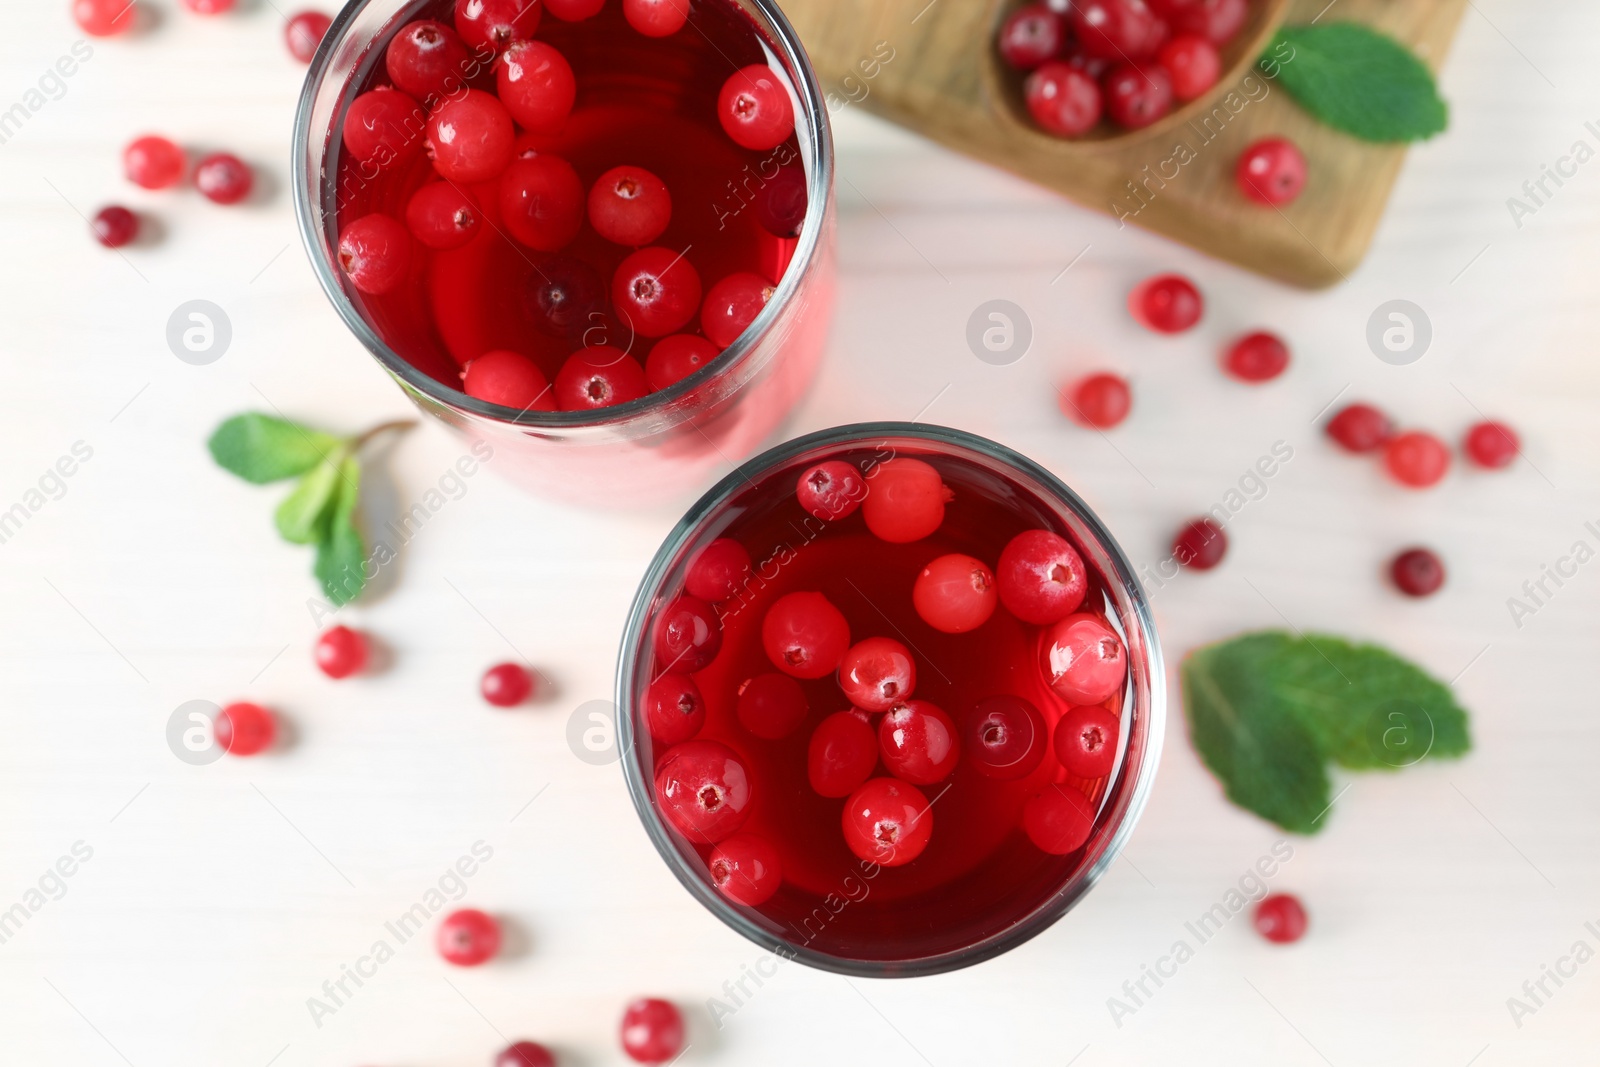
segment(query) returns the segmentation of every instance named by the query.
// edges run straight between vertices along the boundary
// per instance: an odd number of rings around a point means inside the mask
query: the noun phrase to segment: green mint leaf
[[[361,536],[354,523],[356,503],[359,497],[360,464],[352,457],[341,462],[336,483],[336,494],[325,537],[318,543],[313,571],[330,602],[337,608],[359,596],[365,584],[365,547]]]
[[[282,501],[275,514],[275,522],[280,535],[287,541],[297,544],[315,544],[327,539],[333,511],[339,495],[340,455],[321,463],[304,475],[291,493]]]
[[[1282,28],[1263,59],[1270,57],[1278,68],[1280,82],[1292,97],[1321,122],[1363,140],[1384,143],[1424,140],[1446,129],[1449,106],[1439,95],[1432,73],[1414,54],[1392,38],[1358,23],[1337,22],[1324,25]],[[1282,58],[1287,50],[1293,50],[1289,59]]]
[[[232,417],[221,424],[208,441],[208,447],[215,461],[225,469],[252,483],[266,484],[306,473],[333,453],[342,443],[338,438],[283,419],[258,413],[248,413]]]

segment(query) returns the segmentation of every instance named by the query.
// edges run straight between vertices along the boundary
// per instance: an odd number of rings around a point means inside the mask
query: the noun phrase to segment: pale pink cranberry
[[[492,666],[486,670],[480,681],[480,694],[487,703],[497,707],[514,707],[524,702],[533,692],[534,680],[530,670],[518,663],[504,662]]]
[[[661,744],[669,746],[679,744],[696,736],[705,724],[706,712],[703,696],[695,682],[686,675],[669,671],[659,677],[648,686],[645,704],[646,724],[651,737]]]
[[[892,778],[875,778],[864,783],[847,798],[842,813],[842,827],[846,844],[859,859],[885,867],[901,866],[915,860],[925,849],[931,837],[933,822],[931,806],[923,793],[912,785]]]
[[[885,713],[878,726],[880,754],[887,769],[897,778],[920,786],[940,782],[953,771],[960,757],[960,746],[957,729],[948,714],[929,701],[913,699],[897,705]]]
[[[996,46],[1003,60],[1014,70],[1029,71],[1059,54],[1067,38],[1067,29],[1065,17],[1045,3],[1030,3],[1014,11],[1002,24],[996,39]]]
[[[337,256],[341,268],[357,290],[370,295],[381,295],[397,288],[405,280],[411,261],[411,239],[405,227],[386,215],[374,213],[356,219],[347,226],[340,237]]]
[[[849,625],[843,614],[820,592],[794,592],[781,597],[768,610],[762,624],[763,647],[772,663],[781,671],[797,678],[814,679],[826,676],[837,668],[850,645]]]
[[[736,693],[735,713],[741,725],[753,735],[768,740],[778,740],[789,735],[802,724],[809,710],[805,694],[799,683],[789,675],[772,672],[754,675],[741,684]]]
[[[1131,411],[1131,390],[1126,380],[1119,375],[1108,373],[1097,373],[1084,378],[1060,393],[1060,406],[1064,414],[1085,427],[1100,429],[1110,429],[1121,423]]]
[[[1113,68],[1107,75],[1103,84],[1106,114],[1117,124],[1128,129],[1140,129],[1148,126],[1169,113],[1173,107],[1174,94],[1170,77],[1164,68],[1155,64],[1122,63]]]
[[[570,64],[558,50],[544,42],[525,40],[513,43],[501,57],[497,75],[498,96],[518,125],[528,131],[547,132],[559,129],[571,111],[576,96],[576,80]]]
[[[213,736],[215,743],[231,756],[248,756],[257,754],[272,746],[276,733],[276,721],[272,712],[254,703],[240,702],[225,706],[213,722]]]
[[[625,165],[613,168],[601,175],[589,191],[587,202],[589,221],[599,235],[614,243],[632,247],[648,245],[664,232],[671,220],[672,202],[669,190],[661,178],[641,167]]]
[[[216,203],[226,205],[236,204],[248,196],[253,186],[253,175],[250,167],[237,157],[228,153],[216,153],[203,158],[196,167],[194,178],[196,188],[206,197]]]
[[[1022,621],[1036,625],[1049,625],[1073,613],[1082,603],[1087,591],[1087,572],[1079,553],[1063,538],[1048,530],[1029,530],[1015,536],[1001,553],[995,573],[999,599],[1011,613]]]
[[[1284,138],[1266,138],[1250,144],[1240,156],[1236,168],[1236,182],[1245,196],[1260,203],[1275,206],[1290,203],[1300,195],[1307,181],[1307,164],[1304,156],[1294,143]]]
[[[564,21],[572,22],[585,20],[599,13],[604,7],[606,0],[544,0],[544,6],[551,15]]]
[[[540,0],[456,0],[454,18],[456,29],[465,43],[483,55],[505,51],[514,41],[531,39],[538,25],[542,11]]]
[[[969,764],[986,777],[998,780],[1015,780],[1028,776],[1042,763],[1049,744],[1049,730],[1041,713],[1031,702],[1021,697],[1005,694],[986,698],[965,721],[961,741],[963,752]]]
[[[664,247],[648,247],[636,251],[623,260],[613,276],[612,298],[619,315],[641,336],[654,338],[677,332],[692,320],[699,309],[702,293],[699,275],[683,254]]]
[[[1133,317],[1147,327],[1158,332],[1172,334],[1189,330],[1199,321],[1203,313],[1204,302],[1200,292],[1188,278],[1174,273],[1151,277],[1142,282],[1130,293],[1129,307]]]
[[[898,457],[876,465],[869,477],[869,491],[862,502],[863,516],[870,531],[881,540],[892,543],[910,543],[929,536],[942,524],[946,504],[954,495],[944,484],[936,467],[918,459]]]
[[[665,37],[677,32],[686,24],[690,11],[690,0],[622,0],[623,13],[630,26],[638,32],[649,37]]]
[[[446,180],[462,183],[482,182],[496,177],[506,170],[512,159],[515,134],[511,117],[499,100],[489,93],[472,89],[441,104],[427,122],[427,147],[435,168]]]
[[[695,373],[715,360],[722,350],[705,339],[692,334],[675,334],[663,338],[652,346],[645,365],[647,384],[652,391],[662,390]]]
[[[1308,926],[1308,919],[1304,908],[1298,898],[1290,894],[1271,894],[1260,901],[1253,914],[1253,925],[1262,936],[1275,943],[1292,943],[1304,936]]]
[[[802,473],[797,483],[797,498],[801,506],[814,517],[826,521],[842,520],[855,512],[868,493],[868,487],[859,470],[852,464],[842,461],[827,461],[809,468]]]
[[[654,1065],[665,1063],[677,1056],[684,1046],[685,1034],[683,1020],[677,1008],[669,1002],[658,999],[639,999],[629,1004],[623,1016],[621,1027],[621,1043],[626,1054],[637,1062]]]
[[[852,711],[836,712],[821,721],[811,736],[808,747],[808,779],[814,791],[821,796],[834,798],[847,796],[870,777],[878,761],[878,743],[876,734],[864,715]]]
[[[722,841],[713,848],[709,858],[708,869],[713,885],[726,897],[738,904],[756,908],[771,898],[782,885],[782,873],[778,851],[766,838],[750,833],[737,833]]]
[[[912,599],[918,615],[936,629],[946,633],[965,633],[977,628],[989,619],[998,604],[997,584],[993,573],[987,565],[974,557],[955,553],[936,558],[921,571],[913,586]]]
[[[480,208],[462,189],[448,182],[440,181],[424,185],[411,196],[406,209],[406,225],[413,235],[426,247],[437,250],[445,250],[464,246],[479,232],[482,216]]]
[[[128,209],[117,204],[101,209],[91,221],[91,231],[96,240],[105,247],[113,249],[123,247],[136,239],[140,228],[138,216]]]
[[[840,687],[852,704],[869,712],[882,712],[911,697],[915,689],[917,674],[915,662],[909,650],[900,642],[884,637],[871,637],[852,645],[845,653],[838,668]]]
[[[1283,340],[1272,332],[1258,331],[1242,336],[1230,346],[1224,357],[1224,367],[1233,377],[1246,382],[1257,383],[1277,378],[1287,367],[1290,360],[1289,349]]]
[[[442,22],[423,19],[406,24],[390,42],[385,53],[385,68],[395,87],[410,96],[434,106],[461,91],[466,83],[466,77],[476,64],[471,52],[455,31]]]
[[[1154,54],[1166,38],[1168,28],[1158,15],[1142,0],[1075,0],[1070,11],[1071,26],[1080,45],[1091,55],[1111,59],[1137,60]]]
[[[1384,462],[1387,470],[1395,480],[1410,488],[1426,488],[1437,484],[1447,474],[1451,461],[1451,453],[1447,446],[1434,435],[1419,430],[1401,434],[1388,442],[1385,449]]]
[[[1093,704],[1102,702],[1121,690],[1127,673],[1127,658],[1122,642],[1104,621],[1094,615],[1078,614],[1061,620],[1047,632],[1042,648],[1042,664],[1046,680],[1061,697],[1075,704]]]
[[[123,160],[125,174],[129,181],[144,188],[153,190],[171,187],[181,181],[186,171],[186,157],[182,148],[167,138],[150,135],[137,138],[124,149]]]
[[[767,151],[786,141],[794,129],[793,110],[787,90],[772,69],[763,63],[736,70],[725,82],[719,94],[717,113],[723,129],[736,144],[753,151]]]
[[[1373,406],[1362,403],[1355,403],[1347,406],[1334,415],[1326,425],[1325,430],[1329,437],[1347,451],[1355,453],[1363,453],[1373,451],[1385,445],[1393,436],[1393,424],[1385,414]]]
[[[499,951],[501,944],[501,931],[498,922],[492,917],[478,909],[460,909],[446,916],[437,929],[436,946],[439,953],[447,962],[457,966],[479,966],[493,958]]]
[[[580,350],[569,357],[558,374],[554,384],[554,395],[558,409],[564,411],[590,411],[631,402],[647,395],[649,391],[643,368],[631,356],[611,346],[590,346]]]
[[[711,602],[730,600],[745,587],[751,575],[752,563],[748,550],[736,539],[723,537],[713,540],[697,553],[686,573],[685,588],[692,595]]]
[[[1520,453],[1520,442],[1515,430],[1506,424],[1498,421],[1483,421],[1472,425],[1464,439],[1462,448],[1469,461],[1483,469],[1499,469],[1509,466]]]
[[[314,659],[319,669],[330,678],[342,679],[362,671],[368,660],[368,644],[364,634],[341,625],[330,628],[320,635],[314,647]]]
[[[1029,838],[1040,850],[1053,855],[1068,855],[1084,845],[1093,828],[1095,810],[1086,796],[1070,785],[1058,783],[1048,786],[1024,805],[1022,816],[1023,828]]]
[[[1180,565],[1197,570],[1209,570],[1218,565],[1226,555],[1229,541],[1223,528],[1211,518],[1201,517],[1191,521],[1181,528],[1175,536],[1171,548],[1172,556]]]
[[[700,670],[712,662],[722,646],[722,630],[720,620],[711,605],[698,598],[685,595],[676,598],[659,611],[654,624],[654,647],[661,669],[688,673]]]
[[[701,314],[701,329],[712,342],[724,348],[733,344],[745,331],[772,298],[775,287],[759,275],[748,272],[739,272],[721,279],[707,292]]]
[[[329,16],[317,11],[301,11],[289,19],[285,29],[285,43],[292,57],[302,63],[310,63],[331,24]]]
[[[1090,75],[1066,62],[1051,61],[1043,64],[1030,74],[1024,84],[1024,100],[1030,114],[1042,129],[1055,135],[1071,138],[1082,136],[1099,122],[1103,109],[1103,96],[1099,83]]]
[[[1107,709],[1098,705],[1085,705],[1072,708],[1058,721],[1053,738],[1054,750],[1058,760],[1068,773],[1081,778],[1092,779],[1103,777],[1109,774],[1115,761],[1120,731],[1120,721]]]
[[[492,350],[481,355],[467,364],[462,376],[463,392],[477,399],[522,411],[557,411],[553,389],[536,363],[524,354],[507,350]]]
[[[726,839],[741,827],[750,814],[753,785],[745,765],[733,750],[716,741],[692,740],[669,749],[659,765],[655,777],[656,795],[660,806],[670,824],[693,843],[710,844]]]
[[[133,28],[136,20],[136,4],[130,0],[73,0],[71,10],[73,18],[84,32],[97,37],[115,36]]]
[[[549,153],[527,152],[509,163],[500,179],[499,204],[504,226],[517,241],[538,251],[551,252],[563,248],[575,238],[582,227],[585,197],[581,181],[573,167],[563,158]]]
[[[341,131],[344,147],[360,162],[371,163],[381,169],[414,159],[423,149],[427,119],[424,111],[411,97],[395,89],[379,87],[360,94],[349,105]]]
[[[1173,93],[1177,100],[1186,102],[1201,96],[1218,81],[1221,71],[1221,60],[1217,47],[1207,39],[1197,35],[1183,35],[1170,40],[1160,51],[1158,61],[1168,74],[1171,81]]]
[[[523,1040],[515,1042],[499,1052],[494,1060],[494,1067],[556,1067],[556,1062],[552,1053],[544,1046],[535,1042]]]

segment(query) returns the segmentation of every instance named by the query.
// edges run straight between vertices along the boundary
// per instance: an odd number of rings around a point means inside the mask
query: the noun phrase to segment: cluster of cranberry
[[[685,1048],[685,1025],[679,1009],[669,1001],[653,998],[640,998],[627,1005],[620,1025],[620,1039],[623,1050],[634,1061],[645,1064],[662,1064],[673,1060]],[[546,1046],[532,1041],[521,1040],[513,1043],[499,1052],[493,1062],[494,1067],[555,1067],[556,1059]]]
[[[71,13],[80,28],[92,36],[101,37],[117,36],[132,31],[138,20],[137,0],[72,0]],[[302,11],[288,18],[285,27],[285,42],[292,56],[302,62],[309,63],[332,21],[327,15],[316,11]],[[236,8],[237,0],[182,0],[183,6],[194,13],[207,16],[223,14]]]

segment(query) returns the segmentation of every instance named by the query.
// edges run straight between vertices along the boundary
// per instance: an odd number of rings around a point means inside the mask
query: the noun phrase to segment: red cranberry
[[[684,1044],[684,1024],[678,1009],[667,1001],[656,999],[639,999],[629,1004],[624,1014],[621,1027],[621,1043],[628,1056],[638,1062],[648,1064],[662,1064],[679,1054]]]
[[[757,192],[754,203],[757,219],[761,226],[774,236],[789,238],[798,236],[802,228],[808,205],[808,196],[804,169],[798,165],[785,166]]]
[[[1019,71],[1030,71],[1059,54],[1068,34],[1064,17],[1044,3],[1030,3],[1016,10],[1003,22],[997,37],[997,48],[1003,60],[1012,68]]]
[[[1109,774],[1116,759],[1120,727],[1118,718],[1101,705],[1086,705],[1072,708],[1058,721],[1054,732],[1053,745],[1058,761],[1069,774],[1086,779],[1100,778]]]
[[[1035,122],[1047,132],[1069,138],[1079,137],[1091,130],[1099,121],[1103,110],[1103,96],[1099,85],[1092,76],[1065,62],[1051,61],[1043,64],[1030,74],[1024,84],[1024,101]]]
[[[214,742],[230,755],[247,756],[258,754],[271,746],[276,735],[276,722],[272,712],[254,703],[240,702],[224,707],[213,723]]]
[[[226,13],[234,8],[236,0],[182,0],[185,7],[197,14],[208,16]]]
[[[763,310],[775,291],[775,287],[760,276],[749,272],[737,272],[724,278],[712,286],[706,295],[701,314],[701,329],[712,342],[724,348],[733,344]]]
[[[1064,414],[1088,428],[1109,429],[1121,423],[1131,411],[1131,391],[1126,379],[1111,373],[1098,373],[1085,377],[1066,391],[1060,392],[1060,405]]]
[[[1079,554],[1064,538],[1048,530],[1029,530],[1015,536],[1001,553],[996,570],[996,584],[1000,601],[1020,620],[1035,625],[1048,625],[1068,616],[1081,605],[1087,590],[1087,572]]]
[[[919,785],[933,784],[946,778],[956,766],[960,756],[960,747],[956,725],[944,711],[928,701],[913,699],[890,708],[879,722],[878,733],[880,751],[885,767],[897,778]]]
[[[1067,617],[1047,632],[1043,647],[1043,668],[1046,680],[1061,697],[1075,704],[1092,704],[1104,701],[1121,690],[1127,671],[1127,659],[1121,640],[1100,618],[1085,613]]]
[[[794,117],[788,92],[771,68],[764,64],[755,64],[734,72],[725,82],[720,92],[717,109],[722,128],[734,142],[744,148],[755,151],[766,151],[774,148],[789,138],[794,128]]]
[[[1306,932],[1308,920],[1303,906],[1296,896],[1288,894],[1271,894],[1260,901],[1253,915],[1253,922],[1256,929],[1263,937],[1275,943],[1291,943],[1299,940]]]
[[[331,19],[323,13],[314,11],[302,11],[289,18],[285,31],[286,45],[292,57],[303,63],[310,63],[317,49],[331,24]]]
[[[1346,450],[1355,453],[1363,453],[1373,451],[1385,445],[1393,436],[1393,426],[1387,416],[1374,407],[1363,403],[1356,403],[1343,408],[1327,424],[1325,429],[1329,437]]]
[[[827,461],[811,467],[801,474],[797,484],[797,498],[801,506],[813,516],[824,521],[835,521],[843,519],[854,513],[867,495],[868,488],[859,470],[852,464],[842,461]]]
[[[797,678],[814,679],[826,676],[837,668],[850,645],[849,626],[843,614],[819,592],[794,592],[779,598],[767,612],[762,624],[763,647],[772,663],[782,671]]]
[[[454,15],[455,26],[463,40],[480,54],[504,52],[514,41],[531,39],[539,23],[542,10],[540,0],[456,0]]]
[[[1094,824],[1094,810],[1090,801],[1077,789],[1062,782],[1045,786],[1042,793],[1030,799],[1023,807],[1022,822],[1028,837],[1040,850],[1053,855],[1066,855],[1076,851],[1088,840]]]
[[[554,337],[577,340],[592,326],[603,317],[607,307],[606,284],[597,271],[584,261],[568,255],[555,255],[542,258],[535,266],[535,277],[526,293],[525,305],[536,327],[542,332]]]
[[[954,497],[944,484],[936,468],[921,460],[901,457],[888,460],[876,466],[870,476],[869,491],[862,502],[863,515],[869,530],[880,539],[892,543],[910,543],[928,536],[937,530],[943,521],[946,502]]]
[[[1510,465],[1520,452],[1520,442],[1517,434],[1509,425],[1495,421],[1484,421],[1471,426],[1463,442],[1463,450],[1469,461],[1484,469],[1499,469]]]
[[[738,833],[720,842],[711,851],[708,867],[712,882],[719,891],[735,903],[750,907],[756,907],[766,902],[776,893],[782,882],[781,866],[778,851],[766,838],[748,833]]]
[[[370,295],[379,295],[392,291],[405,279],[411,260],[411,248],[409,233],[399,222],[385,215],[375,213],[364,216],[350,223],[341,235],[337,252],[339,264],[357,290]]]
[[[446,180],[462,183],[482,182],[496,177],[506,170],[512,159],[515,134],[511,117],[499,100],[490,93],[472,89],[442,103],[427,122],[427,147],[435,168]]]
[[[655,652],[663,670],[687,672],[699,671],[713,661],[722,646],[722,631],[720,621],[711,605],[698,598],[684,595],[668,603],[656,617],[654,633]]]
[[[480,681],[480,693],[485,701],[496,707],[512,707],[523,703],[533,693],[534,681],[530,671],[520,664],[505,662],[493,666],[486,670]]]
[[[359,162],[370,162],[381,168],[408,161],[424,149],[423,135],[427,121],[424,111],[412,98],[395,89],[380,87],[358,95],[349,105],[342,130],[343,145]]]
[[[1400,591],[1411,597],[1425,597],[1435,592],[1443,585],[1446,575],[1443,563],[1435,553],[1425,548],[1412,548],[1398,554],[1391,563],[1390,571],[1392,580]]]
[[[464,393],[474,398],[520,411],[557,411],[553,390],[537,364],[527,356],[508,350],[492,350],[469,362],[462,376]]]
[[[1218,81],[1221,71],[1221,59],[1216,47],[1204,37],[1184,34],[1170,41],[1160,50],[1158,62],[1170,77],[1173,93],[1177,100],[1186,102],[1201,96]]]
[[[583,348],[569,357],[558,374],[554,384],[554,395],[559,411],[589,411],[631,402],[649,394],[644,371],[637,361],[619,349],[609,346],[602,345]]]
[[[809,741],[807,766],[809,782],[818,795],[831,798],[848,796],[871,776],[878,759],[878,742],[875,732],[863,716],[851,711],[831,714],[817,726]]]
[[[1218,565],[1226,554],[1228,543],[1224,530],[1211,518],[1199,518],[1189,522],[1178,531],[1172,543],[1172,556],[1180,565],[1197,570],[1209,570]]]
[[[234,155],[226,153],[216,153],[201,160],[196,169],[194,178],[196,187],[204,196],[218,204],[230,205],[240,202],[248,196],[253,185],[253,174],[248,166]]]
[[[842,815],[842,826],[846,844],[859,859],[885,867],[898,867],[915,860],[926,849],[933,827],[932,809],[923,793],[912,785],[892,778],[876,778],[866,782],[853,792],[845,802]]]
[[[544,1046],[531,1041],[517,1041],[498,1053],[494,1062],[494,1067],[556,1067],[555,1056]]]
[[[623,13],[630,26],[643,35],[650,37],[665,37],[677,32],[687,23],[690,7],[690,0],[622,0]]]
[[[1194,34],[1203,36],[1219,47],[1225,44],[1238,34],[1249,14],[1249,0],[1198,0],[1194,3],[1169,4],[1170,13],[1168,17],[1173,32],[1179,34]]]
[[[1443,479],[1450,466],[1451,454],[1447,446],[1434,435],[1418,430],[1397,435],[1387,443],[1384,458],[1386,468],[1395,480],[1410,488],[1425,488],[1433,486]]]
[[[525,130],[547,132],[558,129],[570,113],[576,94],[575,76],[567,60],[557,49],[543,42],[524,40],[512,44],[501,58],[497,76],[498,96],[516,122]]]
[[[619,313],[640,336],[655,338],[676,332],[690,322],[699,309],[702,293],[699,275],[683,254],[664,247],[648,247],[636,251],[623,260],[613,276],[612,299]]]
[[[647,384],[651,390],[660,391],[695,373],[718,357],[721,351],[716,345],[696,335],[675,334],[661,339],[651,349],[645,365]]]
[[[1281,338],[1269,332],[1259,331],[1244,336],[1235,341],[1225,354],[1224,366],[1231,375],[1243,381],[1255,383],[1270,380],[1282,374],[1289,362],[1289,350]]]
[[[936,558],[922,570],[914,583],[912,597],[917,614],[932,627],[945,633],[964,633],[977,628],[989,619],[999,601],[995,577],[988,566],[974,557],[953,553]]]
[[[501,943],[501,929],[493,917],[477,909],[462,909],[451,913],[442,920],[437,930],[436,945],[439,954],[448,962],[457,966],[478,966],[493,958],[499,951]]]
[[[689,566],[685,580],[685,588],[692,595],[712,602],[730,600],[743,589],[750,578],[752,566],[751,557],[742,543],[732,538],[718,538],[707,545],[699,552]]]
[[[137,185],[152,190],[170,187],[181,181],[186,169],[186,157],[183,149],[167,138],[152,135],[140,137],[129,144],[124,150],[123,161],[126,178]]]
[[[135,25],[135,4],[129,0],[73,0],[71,9],[73,18],[84,32],[97,37],[114,36],[130,30]]]
[[[646,724],[651,737],[662,745],[670,746],[679,744],[696,736],[705,724],[706,712],[703,696],[695,682],[685,674],[669,672],[663,674],[650,684],[646,693],[645,712]]]
[[[648,245],[664,232],[671,218],[672,204],[669,190],[659,177],[641,167],[624,165],[612,169],[601,175],[589,192],[587,202],[589,221],[599,235],[614,243],[634,247]]]
[[[505,227],[518,242],[540,251],[553,252],[568,245],[581,229],[585,199],[581,181],[573,167],[559,156],[545,153],[527,153],[508,164],[500,180],[499,193],[500,210]]]
[[[1015,695],[997,695],[983,700],[965,721],[961,742],[968,761],[983,776],[998,780],[1016,780],[1031,774],[1042,763],[1048,744],[1049,732],[1043,716],[1031,702]]]
[[[881,712],[911,697],[915,689],[917,672],[915,662],[909,650],[900,642],[884,637],[871,637],[856,643],[846,651],[839,665],[839,685],[852,704],[869,712]]]
[[[97,241],[107,248],[119,248],[128,244],[137,237],[139,230],[139,218],[132,211],[120,206],[113,205],[100,209],[91,222],[91,231]]]
[[[1168,114],[1172,108],[1174,95],[1170,77],[1164,68],[1154,64],[1137,64],[1125,63],[1113,68],[1104,81],[1105,110],[1109,117],[1120,126],[1130,129],[1144,128]]]
[[[1289,140],[1282,138],[1266,138],[1255,142],[1246,148],[1239,158],[1235,176],[1238,187],[1245,196],[1262,204],[1279,205],[1290,203],[1300,195],[1307,181],[1307,163],[1299,149]]]
[[[739,686],[736,695],[736,715],[741,725],[753,735],[768,740],[778,740],[789,735],[801,725],[809,711],[805,693],[795,679],[785,674],[767,672],[748,679]]]
[[[544,6],[551,15],[564,21],[572,22],[585,20],[599,13],[604,7],[606,0],[544,0]]]
[[[1190,329],[1200,320],[1203,312],[1203,298],[1192,282],[1185,277],[1175,274],[1153,276],[1134,288],[1130,296],[1129,307],[1134,318],[1150,329],[1163,333],[1174,334]]]
[[[413,235],[428,248],[442,250],[460,247],[470,241],[478,232],[481,220],[481,210],[464,191],[448,182],[441,181],[424,185],[413,194],[406,207],[406,225]]]
[[[325,674],[334,679],[343,679],[362,670],[368,659],[368,647],[366,639],[362,633],[341,625],[330,628],[320,635],[314,647],[314,658],[317,666]]]
[[[1166,28],[1160,18],[1141,0],[1076,0],[1071,7],[1071,24],[1078,40],[1089,54],[1110,59],[1136,60],[1154,54],[1165,38]]]
[[[657,798],[669,822],[691,842],[713,844],[730,836],[740,828],[750,814],[753,784],[742,760],[727,746],[715,741],[693,740],[669,749],[659,766],[655,778]]]
[[[395,87],[410,96],[434,106],[461,91],[468,73],[476,64],[471,52],[455,31],[442,22],[423,19],[406,24],[390,42],[385,53],[386,70]]]

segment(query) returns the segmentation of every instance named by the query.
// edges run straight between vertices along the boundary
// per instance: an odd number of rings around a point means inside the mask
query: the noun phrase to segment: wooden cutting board
[[[1083,204],[1269,276],[1305,287],[1324,287],[1344,279],[1363,259],[1405,155],[1405,147],[1362,142],[1315,122],[1276,83],[1251,67],[1279,25],[1342,20],[1365,22],[1405,43],[1436,71],[1469,0],[1256,0],[1251,21],[1224,54],[1226,70],[1216,89],[1147,129],[1076,141],[1056,139],[1035,129],[1021,104],[1020,79],[1001,64],[993,46],[995,30],[1016,0],[779,0],[808,50],[832,109],[858,105],[949,146],[1048,186]],[[1268,134],[1288,136],[1309,158],[1310,180],[1302,196],[1282,210],[1255,204],[1236,191],[1232,172],[1241,149]]]

